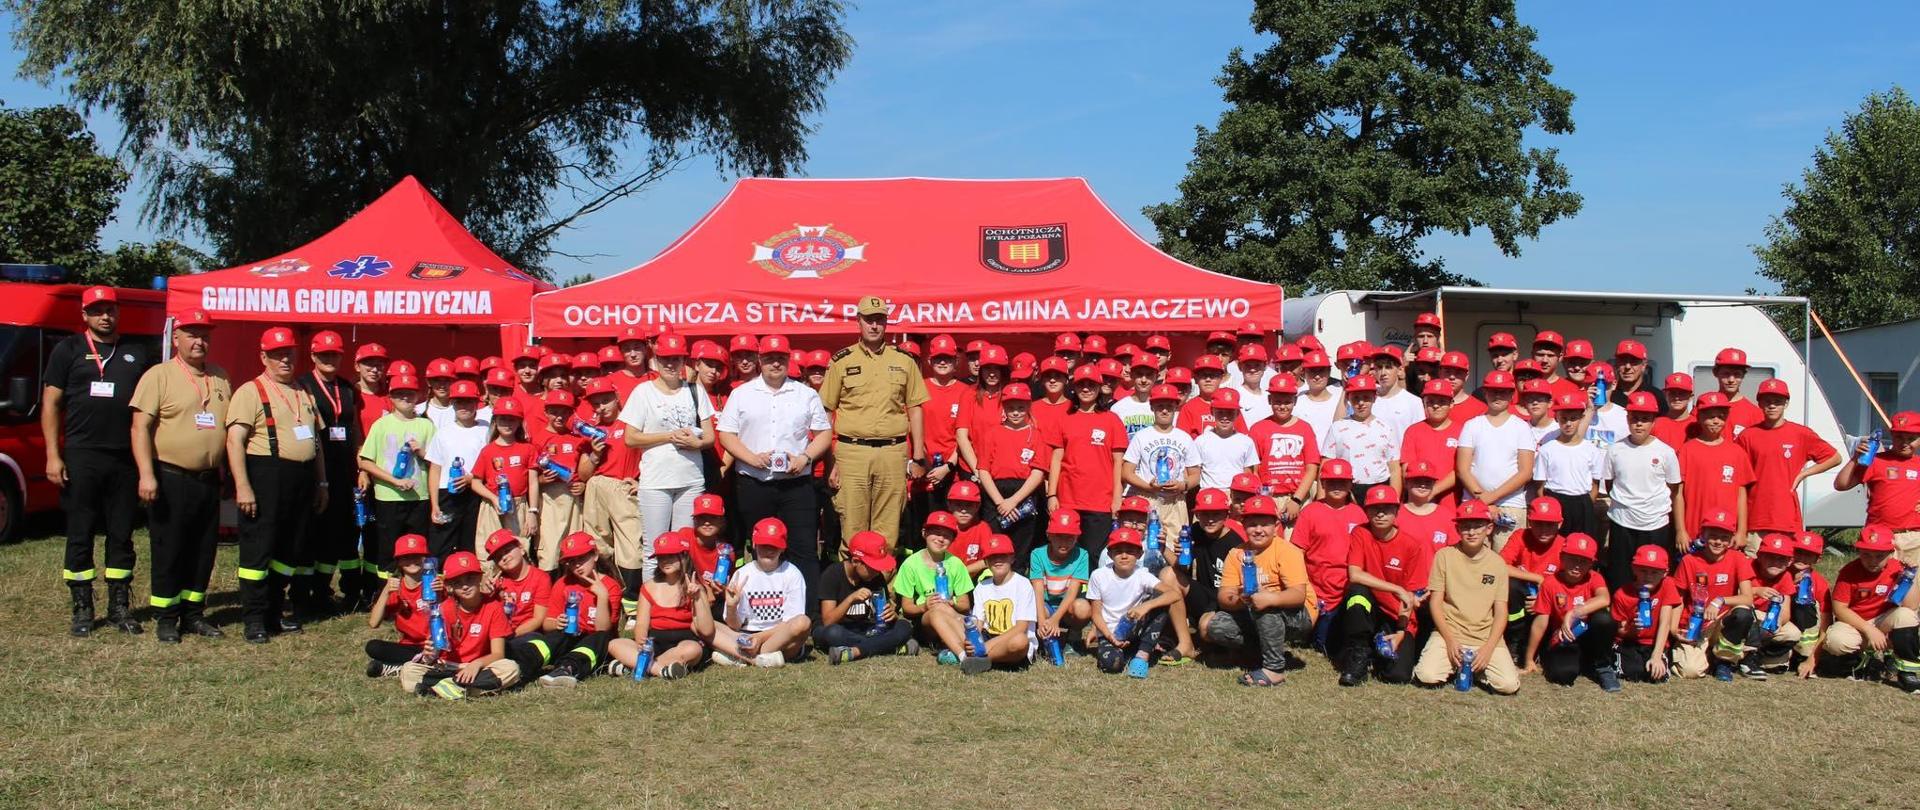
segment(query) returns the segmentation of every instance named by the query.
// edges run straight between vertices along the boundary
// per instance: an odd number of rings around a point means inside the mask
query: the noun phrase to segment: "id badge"
[[[312,441],[314,434],[311,425],[298,424],[293,427],[293,435],[296,440],[305,441]]]
[[[90,383],[89,396],[97,398],[110,398],[114,396],[115,388],[115,383],[110,381],[95,381]]]
[[[330,426],[328,429],[328,436],[330,441],[342,442],[347,441],[347,428],[344,426]]]
[[[195,414],[194,419],[196,428],[201,429],[215,429],[217,426],[214,414],[210,411],[200,411]]]
[[[785,473],[789,471],[789,458],[787,454],[782,452],[775,451],[770,454],[769,460],[768,471],[776,473]]]

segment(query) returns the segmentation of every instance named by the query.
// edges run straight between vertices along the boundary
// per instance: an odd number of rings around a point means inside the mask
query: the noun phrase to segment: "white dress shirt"
[[[816,390],[790,377],[777,389],[770,387],[763,377],[755,377],[732,391],[718,417],[717,430],[735,434],[748,450],[762,454],[781,453],[798,455],[805,451],[811,432],[831,430],[831,423]],[[782,473],[739,463],[738,472],[761,481],[770,481],[811,475],[811,469],[790,470]]]

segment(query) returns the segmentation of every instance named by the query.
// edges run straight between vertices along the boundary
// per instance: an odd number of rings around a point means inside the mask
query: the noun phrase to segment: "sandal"
[[[1159,666],[1168,667],[1177,667],[1188,663],[1194,659],[1183,654],[1177,650],[1172,650],[1161,657],[1157,662]]]
[[[1273,687],[1285,683],[1284,678],[1276,680],[1263,669],[1256,669],[1245,672],[1239,680],[1240,685],[1254,687]]]

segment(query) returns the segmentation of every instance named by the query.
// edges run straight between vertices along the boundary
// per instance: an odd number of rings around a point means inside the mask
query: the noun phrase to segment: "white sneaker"
[[[716,650],[711,655],[712,662],[723,666],[740,667],[748,666],[747,663],[724,652]]]
[[[757,655],[753,660],[753,665],[760,667],[767,668],[782,667],[786,662],[783,653],[779,651],[774,651]]]

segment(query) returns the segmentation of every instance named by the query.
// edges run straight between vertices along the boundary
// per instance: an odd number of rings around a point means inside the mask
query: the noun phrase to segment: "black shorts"
[[[647,635],[648,639],[654,642],[656,653],[663,652],[685,641],[692,641],[700,644],[705,648],[705,641],[689,629],[650,629]]]

